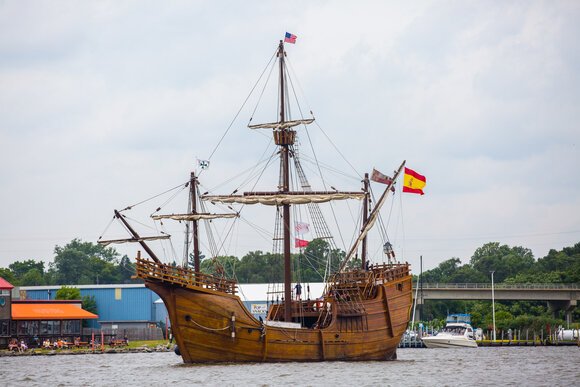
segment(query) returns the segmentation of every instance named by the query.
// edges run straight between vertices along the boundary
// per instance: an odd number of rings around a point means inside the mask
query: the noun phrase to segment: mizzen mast
[[[363,202],[363,215],[362,222],[363,228],[361,228],[361,232],[362,232],[366,223],[368,219],[368,208],[370,196],[369,193],[369,174],[365,173],[363,181],[363,191],[365,195]],[[367,236],[365,235],[361,245],[361,269],[365,270],[367,266]]]
[[[198,223],[198,219],[192,219],[192,231],[194,262],[194,269],[196,273],[200,273],[200,261],[199,242]],[[197,187],[198,181],[195,172],[191,172],[190,177],[190,185],[191,205],[191,209],[192,215],[197,215]]]

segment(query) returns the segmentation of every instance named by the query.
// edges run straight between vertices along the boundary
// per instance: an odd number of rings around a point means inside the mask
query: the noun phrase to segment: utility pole
[[[492,288],[491,286],[492,292],[492,309],[493,329],[493,340],[495,343],[496,339],[496,334],[495,315],[495,303],[494,298],[495,300],[494,293],[494,271],[490,271],[491,275],[491,280]]]

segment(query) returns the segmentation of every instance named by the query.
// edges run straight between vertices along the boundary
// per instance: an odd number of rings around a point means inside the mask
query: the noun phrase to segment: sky
[[[308,140],[333,139],[316,150],[324,162],[345,174],[335,173],[329,181],[355,191],[361,185],[359,176],[375,167],[388,174],[406,159],[407,166],[428,177],[424,196],[396,193],[397,215],[387,221],[397,253],[417,269],[420,255],[426,270],[454,256],[466,264],[477,248],[491,241],[531,249],[536,259],[580,241],[580,42],[580,3],[576,1],[317,1],[270,2],[256,1],[9,1],[0,1],[0,201],[3,210],[0,225],[0,268],[24,259],[53,261],[55,246],[63,246],[75,238],[94,243],[108,228],[114,209],[123,208],[186,182],[198,159],[211,159],[210,168],[203,174],[205,186],[212,187],[261,159],[270,136],[246,129],[254,104],[243,103],[287,30],[298,37],[296,44],[286,46],[295,85],[306,104],[301,108],[313,111],[318,123],[299,133],[305,157],[310,148]],[[272,243],[240,232],[230,253],[239,256],[250,250],[268,250]],[[251,122],[275,121],[275,107],[255,119]],[[137,246],[121,246],[118,251],[133,258]],[[273,214],[257,211],[255,216],[270,219]],[[212,156],[214,149],[227,129],[229,133]],[[349,223],[350,217],[339,215],[339,222]]]

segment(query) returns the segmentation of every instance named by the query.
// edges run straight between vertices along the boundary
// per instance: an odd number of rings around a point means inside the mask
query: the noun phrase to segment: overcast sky
[[[125,207],[185,181],[198,158],[207,159],[237,112],[286,31],[298,35],[297,43],[286,47],[300,89],[320,126],[360,174],[375,167],[389,173],[406,158],[408,166],[428,177],[424,196],[401,196],[403,220],[397,220],[395,247],[416,267],[421,254],[426,269],[454,256],[466,263],[477,248],[490,241],[531,248],[536,258],[580,241],[580,22],[580,1],[439,1],[387,2],[317,1],[269,2],[248,0],[240,2],[198,1],[0,1],[0,187],[0,268],[22,259],[52,260],[55,245],[63,246],[74,238],[95,242],[111,219],[113,209]],[[246,128],[250,113],[244,111],[215,155],[206,174],[211,186],[261,158],[266,138]],[[320,150],[326,162],[354,176],[354,190],[359,184],[353,171],[327,146]],[[267,242],[243,238],[232,254],[268,249]],[[312,126],[312,137],[323,138],[317,126]],[[122,251],[133,257],[136,245]]]

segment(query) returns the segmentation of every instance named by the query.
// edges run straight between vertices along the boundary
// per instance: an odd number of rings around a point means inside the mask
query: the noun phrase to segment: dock
[[[403,337],[400,342],[398,346],[398,348],[426,348],[422,340],[416,337],[410,337],[412,338],[407,337]]]
[[[545,346],[580,346],[580,342],[575,340],[568,341],[532,340],[476,340],[478,347],[515,347],[524,346],[528,347]],[[412,338],[404,338],[399,342],[398,348],[427,348],[420,339]]]
[[[560,340],[555,341],[547,340],[494,340],[477,340],[478,347],[493,347],[516,346],[580,346],[580,342],[575,340],[566,340],[568,341]]]

